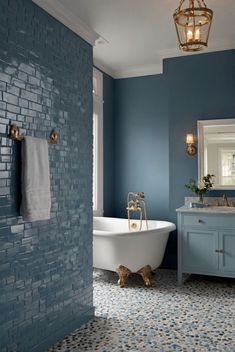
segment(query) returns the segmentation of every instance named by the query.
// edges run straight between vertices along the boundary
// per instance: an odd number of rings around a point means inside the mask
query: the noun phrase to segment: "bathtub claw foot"
[[[122,265],[119,265],[116,269],[116,271],[119,276],[119,278],[118,283],[121,288],[123,288],[124,287],[126,282],[128,278],[131,273],[131,271],[129,269]]]
[[[137,273],[140,274],[143,279],[144,282],[147,287],[153,286],[151,285],[153,284],[152,277],[152,269],[150,265],[146,265],[146,266],[140,269]]]

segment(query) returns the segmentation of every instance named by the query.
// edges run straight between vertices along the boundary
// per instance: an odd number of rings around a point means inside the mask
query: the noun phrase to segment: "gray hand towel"
[[[50,210],[51,205],[50,184],[49,163],[48,154],[48,145],[47,140],[25,136],[22,142],[22,195],[21,212],[24,221],[33,221],[50,219]]]

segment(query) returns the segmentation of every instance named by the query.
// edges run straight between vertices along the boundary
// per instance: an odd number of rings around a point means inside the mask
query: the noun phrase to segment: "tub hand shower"
[[[139,230],[143,229],[142,228],[142,225],[143,213],[146,224],[146,228],[148,231],[148,226],[147,215],[145,197],[144,192],[139,192],[135,193],[133,192],[129,192],[127,198],[127,207],[128,223],[129,231],[133,230],[137,230],[137,223],[133,221],[131,224],[131,212],[138,213],[139,213],[139,219],[140,217],[139,224]]]

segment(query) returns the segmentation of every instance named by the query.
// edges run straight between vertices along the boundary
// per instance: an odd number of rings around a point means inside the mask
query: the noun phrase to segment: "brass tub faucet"
[[[142,225],[143,215],[146,222],[146,227],[148,230],[147,213],[146,208],[145,197],[144,192],[140,192],[134,193],[135,192],[130,192],[128,193],[127,202],[127,208],[128,222],[129,232],[132,228],[132,230],[137,230],[138,226],[136,222],[131,222],[131,212],[138,213],[139,215],[139,230],[143,229],[142,228]]]

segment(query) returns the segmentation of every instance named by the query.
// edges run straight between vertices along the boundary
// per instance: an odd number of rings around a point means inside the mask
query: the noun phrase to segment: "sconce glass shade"
[[[196,155],[197,151],[197,149],[195,145],[194,144],[195,140],[194,139],[194,135],[192,134],[187,134],[186,137],[186,143],[187,145],[186,150],[187,154],[191,156]]]
[[[194,138],[193,134],[187,134],[186,137],[186,144],[193,144],[194,142]]]
[[[173,15],[174,20],[177,34],[179,42],[179,46],[181,50],[186,51],[197,51],[201,50],[207,46],[213,15],[213,11],[206,6],[204,0],[181,0],[179,7],[175,11]],[[187,5],[184,4],[187,2]]]

